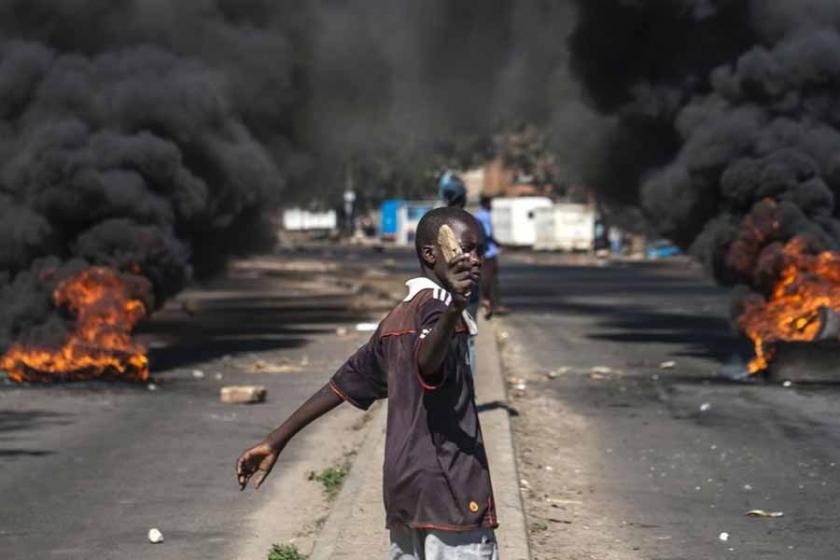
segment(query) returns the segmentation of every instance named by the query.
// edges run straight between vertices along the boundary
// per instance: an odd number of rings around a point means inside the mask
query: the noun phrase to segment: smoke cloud
[[[567,182],[585,181],[607,201],[640,206],[661,233],[698,254],[722,283],[745,283],[760,291],[762,283],[747,273],[761,262],[771,268],[779,243],[804,235],[811,250],[838,248],[840,236],[835,197],[840,187],[840,110],[835,94],[840,76],[840,9],[832,0],[689,0],[522,2],[232,0],[71,0],[0,0],[0,309],[0,349],[51,316],[49,294],[61,278],[86,265],[101,264],[148,277],[158,304],[195,277],[219,270],[228,254],[266,246],[271,240],[268,213],[279,204],[315,200],[331,206],[351,172],[362,195],[398,191],[400,170],[425,166],[440,152],[482,158],[488,135],[521,123],[535,123],[545,130]]]
[[[836,93],[840,84],[840,6],[829,0],[784,1],[708,0],[655,1],[630,3],[580,0],[580,22],[573,35],[573,65],[594,105],[614,118],[590,178],[608,199],[640,204],[661,234],[694,251],[722,283],[745,284],[765,294],[782,244],[795,236],[804,238],[811,252],[840,248],[840,225],[835,199],[840,187],[840,107]]]
[[[535,121],[552,129],[555,146],[581,146],[594,129],[586,119],[599,119],[581,105],[568,73],[569,51],[566,40],[575,20],[570,3],[503,2],[287,0],[0,0],[0,348],[31,332],[60,331],[49,295],[61,279],[89,265],[104,265],[149,278],[158,305],[194,277],[209,274],[223,266],[227,255],[266,246],[271,240],[268,213],[279,204],[315,200],[329,206],[343,188],[348,169],[356,172],[360,193],[395,191],[402,168],[427,166],[433,154],[460,152],[465,159],[481,157],[489,135],[510,124]],[[566,157],[570,175],[578,156]]]
[[[46,300],[55,282],[33,281],[33,268],[41,278],[62,279],[61,270],[74,261],[111,266],[119,270],[138,269],[152,281],[159,300],[181,288],[194,271],[211,272],[218,263],[211,255],[245,247],[230,246],[229,238],[249,244],[260,238],[232,235],[283,185],[277,167],[232,110],[224,90],[224,80],[206,66],[152,46],[140,46],[94,56],[62,54],[37,42],[9,41],[0,46],[0,233],[0,266],[6,279],[0,288],[0,341],[7,341],[21,326],[44,316],[21,302]]]

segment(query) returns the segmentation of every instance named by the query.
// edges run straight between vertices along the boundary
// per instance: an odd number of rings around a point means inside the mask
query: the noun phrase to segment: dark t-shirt
[[[474,391],[467,350],[468,329],[465,321],[460,320],[451,339],[447,355],[439,372],[425,378],[420,375],[417,358],[420,345],[448,306],[451,296],[428,279],[411,280],[413,293],[386,317],[368,343],[361,347],[332,377],[331,386],[340,397],[360,408],[367,409],[376,399],[389,398],[384,468],[384,497],[388,527],[399,525],[457,531],[497,526],[497,522],[487,461],[474,399]]]

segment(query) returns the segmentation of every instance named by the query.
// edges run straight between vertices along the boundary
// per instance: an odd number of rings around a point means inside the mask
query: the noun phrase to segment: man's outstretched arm
[[[296,433],[343,402],[345,402],[327,384],[320,389],[302,405],[280,426],[274,430],[260,443],[242,453],[236,463],[236,472],[240,490],[244,490],[250,478],[256,473],[254,488],[259,488],[274,466],[280,453]]]

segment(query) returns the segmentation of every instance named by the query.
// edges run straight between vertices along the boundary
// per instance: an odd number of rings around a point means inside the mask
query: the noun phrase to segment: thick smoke
[[[569,79],[567,37],[574,20],[568,2],[341,1],[267,0],[0,0],[0,351],[36,325],[56,323],[48,295],[63,277],[94,263],[141,274],[151,280],[158,304],[195,276],[217,271],[230,253],[259,247],[270,239],[266,216],[278,204],[313,200],[332,206],[350,176],[363,199],[374,191],[380,196],[399,189],[399,178],[408,168],[425,169],[441,153],[466,161],[482,157],[491,133],[526,121],[556,127],[555,144],[583,145],[586,117]]]
[[[838,112],[832,93],[838,87],[840,11],[832,1],[685,0],[534,2],[227,0],[0,0],[0,307],[0,348],[50,315],[49,293],[61,277],[85,265],[102,264],[143,274],[152,281],[158,303],[195,276],[218,270],[227,255],[268,242],[267,212],[278,204],[315,200],[331,206],[349,178],[364,197],[396,192],[409,169],[425,171],[441,152],[465,161],[483,157],[489,135],[528,122],[547,130],[566,182],[584,180],[607,200],[640,205],[662,234],[699,253],[723,282],[756,284],[743,276],[770,245],[806,233],[812,249],[837,247],[834,194],[840,186]],[[770,224],[757,238],[745,234],[745,224]]]
[[[639,202],[661,233],[700,255],[722,283],[745,283],[762,292],[768,288],[766,270],[772,270],[781,245],[796,235],[804,238],[811,251],[840,248],[840,223],[834,197],[840,192],[840,103],[836,94],[840,85],[840,5],[830,0],[785,1],[707,0],[631,2],[579,1],[581,19],[573,37],[574,66],[599,110],[617,117],[600,158],[601,166],[590,175],[605,195],[624,202]]]
[[[5,276],[0,297],[0,343],[7,342],[24,326],[40,320],[48,307],[48,294],[66,270],[77,269],[81,263],[109,265],[120,270],[138,270],[152,281],[159,300],[183,287],[195,266],[198,272],[210,271],[219,263],[213,255],[236,249],[227,239],[249,243],[255,238],[235,235],[282,184],[276,165],[232,111],[225,90],[224,79],[203,64],[147,45],[94,56],[61,54],[39,43],[10,41],[0,47],[0,239],[0,266]]]

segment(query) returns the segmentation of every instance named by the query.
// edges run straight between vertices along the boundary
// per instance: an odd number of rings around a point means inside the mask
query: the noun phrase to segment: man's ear
[[[436,263],[435,246],[433,245],[424,245],[421,249],[421,255],[423,260],[430,268],[434,267]]]

